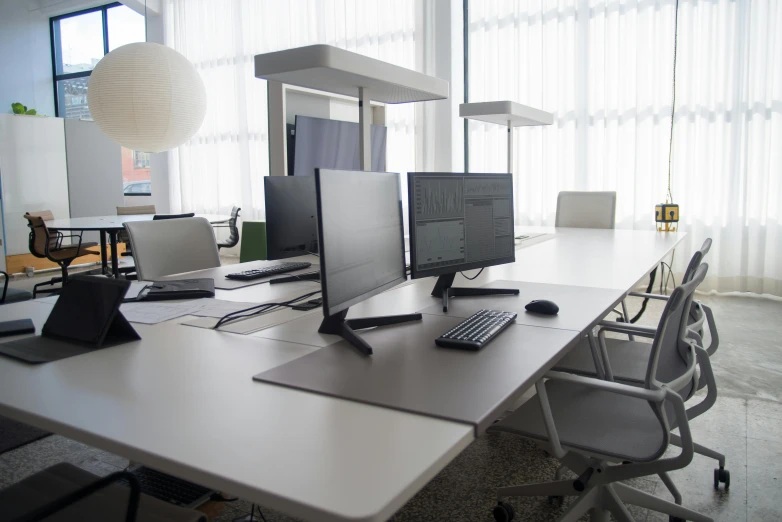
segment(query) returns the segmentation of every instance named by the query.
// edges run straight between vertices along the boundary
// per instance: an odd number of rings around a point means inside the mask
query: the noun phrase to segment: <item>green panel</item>
[[[240,263],[258,260],[267,260],[267,255],[266,222],[254,221],[242,221],[242,232],[240,252]]]

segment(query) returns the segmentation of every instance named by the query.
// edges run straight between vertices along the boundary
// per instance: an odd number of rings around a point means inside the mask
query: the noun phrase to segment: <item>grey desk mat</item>
[[[232,273],[275,265],[285,262],[291,262],[295,260],[287,258],[286,260],[266,261],[257,261],[230,265],[226,265],[219,267],[163,277],[159,278],[162,280],[170,280],[200,278],[213,278],[216,289],[231,290],[264,283],[268,283],[270,279],[319,271],[319,262],[314,259],[307,259],[308,262],[312,263],[312,266],[301,270],[271,276],[254,280],[246,281],[227,279],[226,275]]]
[[[359,334],[373,346],[374,353],[371,357],[362,356],[347,342],[341,341],[254,376],[254,380],[355,401],[474,425],[479,434],[521,393],[537,381],[577,340],[578,332],[546,328],[511,325],[481,351],[473,352],[441,348],[435,346],[434,339],[462,320],[458,318],[424,314],[423,320],[364,331]]]
[[[482,286],[482,288],[516,288],[520,290],[519,295],[453,297],[449,301],[449,309],[447,313],[442,312],[441,300],[433,298],[434,304],[418,311],[423,313],[464,318],[468,317],[481,309],[493,309],[517,313],[516,324],[579,331],[585,331],[602,319],[606,314],[620,302],[624,294],[621,290],[502,280],[497,280]],[[525,307],[530,301],[543,299],[555,302],[559,307],[559,313],[553,316],[533,313],[526,311]]]

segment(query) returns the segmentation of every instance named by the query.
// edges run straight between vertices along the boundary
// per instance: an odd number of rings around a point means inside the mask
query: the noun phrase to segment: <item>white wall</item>
[[[0,5],[0,78],[0,112],[5,113],[10,112],[10,103],[21,102],[29,108],[34,108],[40,113],[54,116],[54,104],[50,39],[48,17],[39,10],[30,10],[32,3],[27,0],[1,0]]]
[[[64,129],[63,120],[59,118],[0,114],[0,177],[2,185],[6,255],[23,254],[29,252],[27,222],[23,216],[25,212],[51,210],[56,218],[69,217],[69,211]]]

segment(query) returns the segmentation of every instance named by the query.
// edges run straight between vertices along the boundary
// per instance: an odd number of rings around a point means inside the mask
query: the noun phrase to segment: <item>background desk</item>
[[[0,414],[62,434],[164,471],[308,520],[329,521],[385,521],[475,438],[475,426],[251,381],[252,376],[312,352],[338,339],[316,333],[321,316],[314,314],[246,337],[167,323],[152,326],[134,325],[142,336],[142,341],[40,366],[28,366],[10,359],[0,358]],[[487,269],[475,282],[458,277],[455,284],[474,286],[501,279],[608,289],[611,296],[621,297],[681,240],[683,235],[648,232],[557,230],[554,239],[518,250],[516,264]],[[425,279],[405,284],[351,308],[351,317],[422,310],[438,302],[430,294],[435,279]],[[51,307],[50,303],[30,302],[0,306],[0,320],[32,316],[39,330]],[[541,346],[551,357],[541,357],[538,367],[519,372],[515,390],[504,392],[510,400],[518,397],[528,383],[554,363],[561,346]],[[241,291],[243,301],[266,302],[273,287],[263,284],[236,290],[218,291],[218,297]],[[610,300],[589,306],[589,315],[579,319],[585,325],[602,316]],[[482,423],[490,421],[502,407],[484,407]],[[466,381],[465,386],[481,386],[481,382]]]
[[[56,219],[46,222],[47,227],[52,230],[67,231],[100,231],[100,238],[101,258],[103,273],[107,273],[107,260],[105,251],[106,243],[106,234],[109,234],[112,263],[112,274],[118,278],[117,235],[124,228],[123,224],[127,222],[142,221],[153,221],[154,214],[141,214],[139,215],[104,216]],[[196,214],[196,217],[204,217],[213,224],[223,223],[229,220],[231,216],[206,214]]]

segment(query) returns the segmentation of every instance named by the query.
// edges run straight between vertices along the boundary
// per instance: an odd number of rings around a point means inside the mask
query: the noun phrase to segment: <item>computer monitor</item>
[[[355,330],[421,319],[419,314],[345,320],[348,308],[403,282],[406,278],[401,193],[399,175],[394,173],[363,171],[349,171],[317,168],[315,177],[320,253],[320,264],[324,319],[319,331],[343,336],[363,354],[372,354],[372,348],[356,334]]]
[[[318,253],[315,184],[314,177],[274,176],[265,176],[264,181],[266,216],[267,256],[270,260],[282,259],[302,255],[309,252]]]
[[[313,176],[315,168],[322,168],[356,170],[360,169],[359,160],[359,127],[357,123],[296,115],[294,132],[295,148],[293,166],[293,174],[299,175]],[[386,144],[387,130],[384,126],[370,125],[371,141],[371,167],[373,171],[384,171],[386,167]]]
[[[513,231],[513,183],[511,174],[481,174],[408,172],[410,248],[411,256],[411,278],[440,276],[431,295],[443,298],[443,310],[447,311],[449,297],[457,296],[519,294],[517,289],[453,288],[452,284],[456,274],[461,271],[514,262],[515,254]]]

